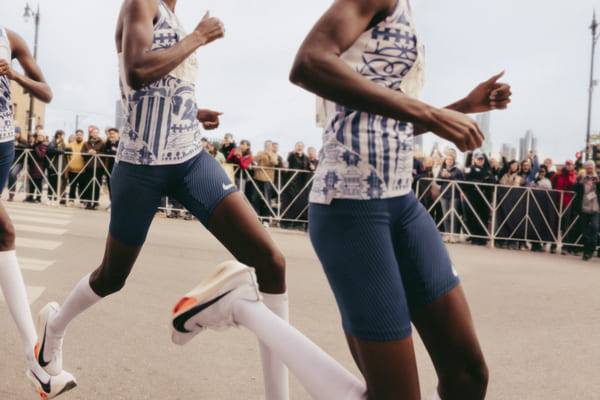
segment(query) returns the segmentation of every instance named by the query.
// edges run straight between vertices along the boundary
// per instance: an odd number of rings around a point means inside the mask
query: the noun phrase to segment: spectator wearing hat
[[[598,244],[598,235],[600,220],[600,205],[599,201],[600,195],[600,189],[599,178],[593,161],[587,161],[584,165],[584,172],[575,186],[574,212],[579,215],[580,226],[583,233],[584,245],[583,260],[587,261],[591,259]]]

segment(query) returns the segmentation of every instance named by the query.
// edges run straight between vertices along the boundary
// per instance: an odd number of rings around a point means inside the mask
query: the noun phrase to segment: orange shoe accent
[[[40,390],[37,390],[38,394],[42,400],[47,400],[48,398],[47,394]]]
[[[34,353],[36,360],[39,359],[40,344],[39,342],[37,343],[36,344],[34,348]]]
[[[173,310],[173,315],[175,315],[186,309],[188,309],[198,304],[198,302],[195,298],[185,297],[184,297],[176,304]]]

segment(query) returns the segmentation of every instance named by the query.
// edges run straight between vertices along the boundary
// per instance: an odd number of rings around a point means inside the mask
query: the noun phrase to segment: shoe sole
[[[183,345],[187,343],[197,334],[206,328],[200,327],[195,331],[187,333],[178,331],[175,327],[175,323],[176,319],[200,304],[208,303],[225,296],[230,292],[218,295],[219,292],[227,282],[245,274],[252,274],[252,280],[256,283],[252,269],[238,262],[227,262],[220,265],[215,273],[189,292],[177,302],[172,311],[171,328],[171,338],[173,343],[179,345]],[[204,310],[200,310],[197,314],[192,315],[186,319],[186,323],[197,315]]]

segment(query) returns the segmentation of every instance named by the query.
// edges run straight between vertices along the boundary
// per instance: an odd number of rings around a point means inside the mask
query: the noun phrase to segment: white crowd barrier
[[[522,242],[563,246],[580,246],[582,241],[582,230],[579,223],[579,217],[573,210],[575,194],[570,192],[437,179],[421,179],[415,185],[416,195],[431,215],[441,233],[451,237],[465,237],[492,245]],[[110,207],[110,177],[115,160],[113,155],[84,155],[84,168],[73,169],[71,161],[73,155],[68,152],[46,156],[41,159],[31,149],[19,150],[11,170],[11,176],[7,190],[10,196],[21,199],[38,199],[53,205],[70,202]],[[307,227],[308,201],[314,175],[311,171],[257,167],[245,170],[230,164],[225,164],[224,168],[262,220],[273,226],[292,227]],[[165,198],[161,208],[168,213],[187,214],[185,210],[173,199]]]

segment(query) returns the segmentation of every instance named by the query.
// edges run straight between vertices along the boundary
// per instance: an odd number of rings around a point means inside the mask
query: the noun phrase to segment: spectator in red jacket
[[[563,235],[563,242],[569,243],[573,243],[575,239],[575,232],[572,232],[571,222],[572,222],[572,209],[573,193],[577,180],[577,173],[575,169],[575,163],[571,160],[567,160],[562,170],[554,175],[552,178],[552,185],[555,190],[564,191],[561,196],[563,214],[561,231]],[[563,245],[562,252],[563,255],[570,253],[576,253],[577,251],[575,247],[567,245]],[[554,254],[556,250],[556,245],[553,245],[551,250]],[[567,232],[570,228],[571,231]]]
[[[552,185],[555,190],[566,191],[573,191],[574,187],[577,182],[577,174],[575,170],[575,164],[571,159],[565,162],[565,166],[560,173],[556,173],[552,178]],[[570,204],[574,196],[570,193],[565,193],[563,197],[563,208],[566,209]]]
[[[235,173],[235,181],[243,191],[242,183],[247,177],[244,171],[248,171],[253,163],[253,155],[252,155],[250,142],[246,140],[242,140],[239,145],[231,150],[227,158],[227,163],[233,164],[239,167]]]
[[[241,169],[245,170],[249,169],[253,162],[253,158],[251,150],[251,146],[250,142],[246,140],[242,140],[239,146],[231,150],[227,158],[227,162],[238,165]]]

